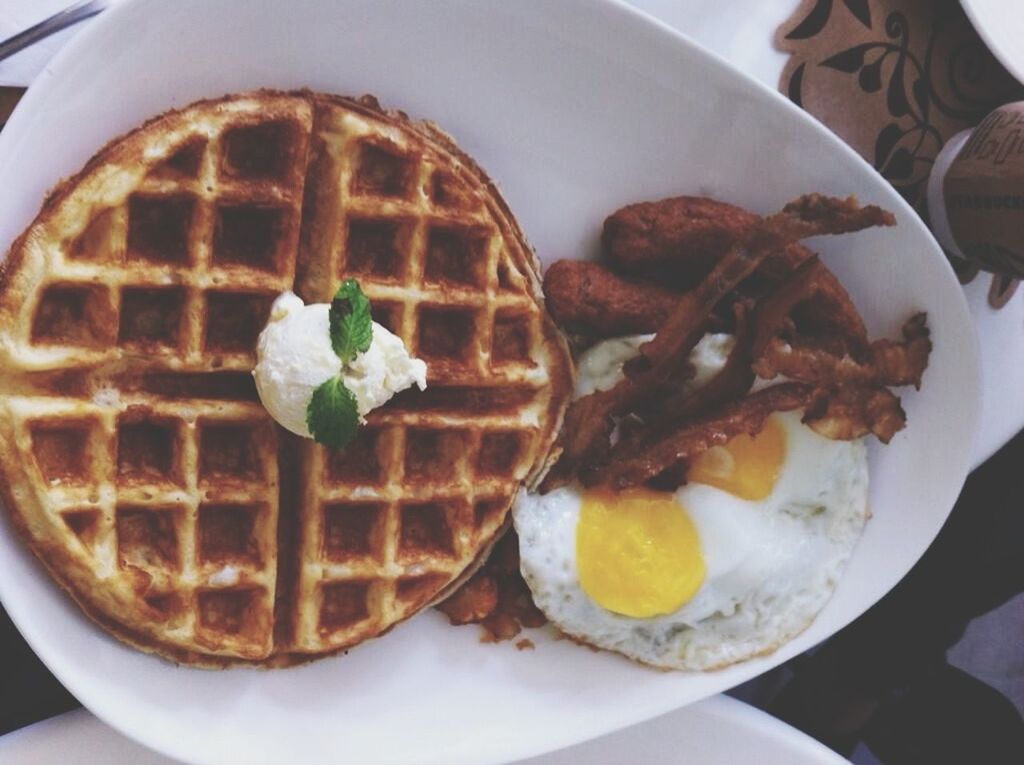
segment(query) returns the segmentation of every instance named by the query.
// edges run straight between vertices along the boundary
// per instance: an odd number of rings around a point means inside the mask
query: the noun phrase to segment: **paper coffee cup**
[[[983,270],[1024,279],[1024,101],[1001,107],[989,115],[976,128],[958,133],[944,147],[936,158],[928,185],[928,205],[933,231],[944,248],[975,263]]]

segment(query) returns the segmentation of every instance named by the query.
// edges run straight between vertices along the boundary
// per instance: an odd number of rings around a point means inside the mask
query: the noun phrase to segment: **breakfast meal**
[[[712,198],[682,197],[628,205],[605,220],[602,261],[558,260],[544,273],[493,181],[440,129],[362,99],[309,92],[254,91],[201,102],[155,117],[101,149],[78,174],[58,185],[7,255],[0,280],[0,496],[15,527],[52,576],[96,623],[128,644],[184,664],[286,666],[352,648],[434,604],[455,624],[481,623],[496,640],[548,622],[574,640],[660,667],[706,671],[771,651],[807,627],[829,599],[868,519],[867,435],[888,443],[907,423],[894,387],[920,384],[932,349],[925,315],[908,316],[901,340],[870,340],[862,317],[838,279],[800,240],[896,223],[880,208],[810,193],[766,218]]]
[[[520,491],[513,508],[520,570],[535,604],[559,630],[576,640],[664,668],[708,670],[770,652],[806,628],[829,599],[868,518],[867,434],[887,443],[905,424],[905,414],[889,386],[919,385],[932,348],[923,314],[907,319],[903,342],[870,341],[859,313],[836,277],[796,239],[895,223],[888,212],[812,194],[763,219],[734,206],[704,198],[682,197],[627,206],[606,219],[603,242],[607,264],[562,260],[548,267],[543,283],[549,311],[574,340],[578,352],[576,392],[556,447],[557,460],[537,491]],[[441,607],[454,623],[480,622],[496,637],[510,637],[519,632],[491,590],[509,590],[518,574],[484,569]]]
[[[40,213],[7,254],[0,285],[0,495],[13,524],[52,575],[99,625],[133,646],[200,667],[246,662],[282,666],[338,651],[381,634],[446,595],[479,566],[506,525],[516,489],[542,470],[571,391],[571,363],[564,339],[543,309],[538,265],[499,193],[477,165],[436,128],[381,109],[375,101],[304,92],[259,91],[200,102],[155,118],[112,142],[48,196]]]

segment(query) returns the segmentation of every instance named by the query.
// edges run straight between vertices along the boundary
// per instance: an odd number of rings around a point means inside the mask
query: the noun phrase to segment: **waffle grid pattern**
[[[171,147],[166,158],[154,165],[127,197],[105,207],[101,199],[94,212],[76,211],[86,225],[50,260],[45,284],[24,307],[31,330],[23,347],[61,350],[53,365],[95,364],[123,353],[149,356],[175,367],[209,369],[214,359],[222,369],[251,369],[253,342],[275,296],[293,285],[310,114],[304,120],[283,116],[269,123],[258,111],[228,114],[200,125],[200,131]]]
[[[79,554],[96,562],[99,577],[126,576],[126,607],[137,609],[178,643],[203,645],[212,652],[259,658],[268,652],[276,581],[275,533],[278,510],[276,436],[272,424],[260,406],[246,403],[189,404],[193,416],[183,419],[179,402],[148,403],[120,411],[71,400],[17,399],[7,403],[19,417],[17,438],[25,453],[25,463],[39,471],[36,484],[44,487],[53,522],[64,524],[77,540]]]
[[[516,484],[509,476],[525,477],[535,431],[530,429],[494,431],[476,427],[422,429],[400,425],[364,427],[351,454],[331,454],[318,447],[309,447],[311,469],[323,479],[310,485],[318,512],[311,515],[304,532],[299,602],[317,604],[297,630],[296,642],[307,651],[328,645],[347,645],[409,615],[437,597],[493,537],[502,524]]]
[[[463,571],[500,529],[516,487],[531,467],[540,428],[538,406],[549,381],[545,365],[538,363],[545,352],[537,307],[528,290],[528,277],[507,253],[508,244],[481,194],[438,163],[433,153],[397,134],[382,133],[372,119],[328,104],[318,112],[313,151],[323,159],[319,187],[338,191],[321,197],[311,221],[324,222],[322,236],[306,236],[303,259],[317,264],[316,278],[299,278],[300,292],[309,300],[326,300],[339,278],[354,275],[372,301],[374,318],[402,338],[409,350],[428,363],[428,397],[455,393],[452,405],[418,410],[400,405],[379,410],[351,448],[333,455],[314,445],[308,446],[307,506],[318,509],[307,517],[300,542],[299,602],[315,606],[299,612],[294,640],[304,651],[349,645],[413,613],[432,600]],[[486,393],[518,386],[524,397],[518,407],[472,406],[469,391]]]
[[[0,312],[17,314],[18,341],[0,344],[0,363],[20,373],[5,389],[2,439],[15,444],[37,495],[27,516],[64,546],[63,560],[44,559],[85,607],[137,645],[198,664],[211,656],[275,663],[275,655],[320,655],[377,635],[439,597],[489,546],[504,523],[514,493],[554,434],[552,368],[564,383],[569,363],[564,347],[546,335],[529,254],[488,188],[443,137],[335,96],[235,98],[164,127],[160,144],[144,143],[143,160],[87,172],[34,231],[46,246],[23,240],[28,255],[45,253],[46,268],[16,307],[9,298],[25,265],[0,292]],[[371,416],[353,445],[335,454],[309,441],[298,444],[297,467],[287,468],[278,450],[291,448],[250,393],[255,340],[275,295],[292,288],[308,301],[328,300],[342,277],[356,277],[372,301],[374,316],[428,364],[428,391],[408,391]],[[295,511],[295,541],[282,537],[278,515]],[[157,393],[148,381],[154,374],[171,380]],[[289,486],[298,496],[278,511]],[[294,485],[280,470],[297,469]]]

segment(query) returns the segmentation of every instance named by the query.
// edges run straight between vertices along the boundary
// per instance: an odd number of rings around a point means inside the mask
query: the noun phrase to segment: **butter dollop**
[[[306,420],[306,411],[314,391],[327,380],[340,374],[344,384],[355,396],[360,420],[364,421],[367,414],[387,402],[397,393],[416,384],[421,391],[427,387],[425,362],[411,356],[400,338],[375,321],[372,326],[372,339],[369,349],[344,365],[331,346],[329,315],[330,305],[326,303],[305,304],[303,300],[290,291],[281,294],[273,303],[267,324],[259,336],[257,347],[257,363],[253,373],[261,402],[275,420],[286,429],[303,437],[312,438]]]

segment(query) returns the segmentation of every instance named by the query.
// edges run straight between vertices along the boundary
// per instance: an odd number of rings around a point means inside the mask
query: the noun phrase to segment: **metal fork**
[[[97,14],[106,9],[110,4],[110,0],[81,0],[29,28],[7,39],[0,43],[0,61],[5,59],[43,39],[65,28]]]

